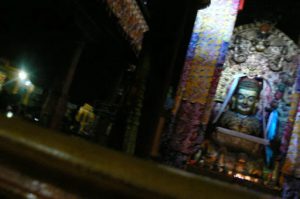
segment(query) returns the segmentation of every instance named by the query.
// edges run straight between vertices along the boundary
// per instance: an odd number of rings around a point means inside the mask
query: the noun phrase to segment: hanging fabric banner
[[[205,117],[209,117],[210,108],[208,106],[212,101],[225,58],[228,46],[233,30],[236,18],[239,0],[211,0],[210,6],[203,10],[199,10],[194,25],[193,33],[192,33],[180,82],[175,100],[175,105],[173,109],[174,119],[174,125],[172,128],[171,148],[179,153],[176,153],[175,162],[179,164],[185,160],[184,156],[194,153],[202,139],[202,135],[199,130],[204,120],[208,121]]]
[[[296,59],[298,71],[296,81],[296,86],[295,91],[297,92],[293,95],[291,107],[288,120],[282,140],[281,151],[284,155],[286,152],[286,157],[284,165],[282,169],[283,173],[297,178],[300,178],[300,92],[300,56],[299,54]]]
[[[107,4],[111,11],[116,17],[117,18],[119,23],[123,30],[131,40],[131,44],[134,46],[135,50],[139,52],[141,50],[144,33],[148,31],[150,29],[149,28],[139,7],[136,1],[134,0],[106,0]]]
[[[224,63],[228,45],[232,34],[236,17],[239,0],[213,0],[208,8],[203,10],[198,11],[191,40],[189,45],[189,49],[186,58],[186,65],[183,72],[185,76],[182,80],[181,85],[183,93],[183,99],[195,103],[205,104],[209,95],[209,92],[214,75],[216,65],[220,66]]]

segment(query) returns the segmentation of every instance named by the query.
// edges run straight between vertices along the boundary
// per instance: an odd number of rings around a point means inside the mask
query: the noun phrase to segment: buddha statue
[[[220,148],[226,148],[225,153],[220,151],[219,157],[218,165],[224,167],[229,167],[224,170],[232,170],[232,167],[235,167],[236,172],[242,173],[246,173],[255,175],[260,172],[261,166],[255,163],[255,159],[262,159],[260,150],[262,149],[262,145],[254,141],[257,138],[262,137],[262,126],[260,121],[256,116],[256,106],[259,101],[259,99],[261,88],[261,82],[255,79],[246,78],[240,80],[231,99],[231,103],[228,110],[223,113],[216,123],[216,127],[212,135],[215,144],[219,145]],[[236,160],[235,165],[227,161],[228,157],[226,156],[231,153],[236,153]]]
[[[217,126],[220,126],[224,128],[236,131],[242,133],[259,137],[261,134],[261,127],[260,122],[256,116],[256,106],[258,102],[261,88],[260,82],[254,79],[245,78],[241,80],[237,86],[235,94],[232,98],[232,102],[229,110],[223,113],[218,121]]]

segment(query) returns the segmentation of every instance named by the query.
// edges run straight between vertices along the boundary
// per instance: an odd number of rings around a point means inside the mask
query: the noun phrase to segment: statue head
[[[256,110],[256,106],[259,99],[260,89],[261,91],[261,85],[259,81],[254,79],[247,78],[243,78],[239,83],[237,87],[236,91],[233,97],[233,105],[232,107],[233,111],[234,111],[243,115],[250,115],[255,114]]]

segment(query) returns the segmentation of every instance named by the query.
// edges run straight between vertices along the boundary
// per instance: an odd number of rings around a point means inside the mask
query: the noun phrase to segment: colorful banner
[[[281,152],[284,154],[286,153],[286,157],[284,165],[282,169],[283,173],[297,178],[300,178],[300,96],[299,92],[300,76],[299,70],[300,62],[300,55],[298,55],[297,60],[298,72],[296,82],[296,93],[293,95],[291,107],[288,120],[282,140]]]
[[[216,66],[222,66],[224,62],[228,46],[233,30],[237,12],[237,9],[239,2],[238,0],[213,0],[208,8],[203,10],[198,11],[197,15],[186,58],[186,62],[183,73],[184,73],[180,86],[186,89],[181,89],[183,92],[183,99],[191,102],[205,104],[207,100],[212,80],[214,76]]]
[[[106,0],[107,3],[109,7],[112,12],[117,18],[120,25],[131,41],[131,43],[134,47],[136,51],[140,51],[142,47],[143,38],[145,31],[146,33],[149,29],[149,28],[139,7],[136,1],[134,0]]]
[[[185,63],[175,101],[173,112],[175,119],[171,141],[171,145],[174,150],[186,155],[194,153],[202,138],[203,134],[200,128],[201,124],[207,123],[211,110],[207,107],[211,107],[211,103],[213,99],[218,81],[226,55],[228,46],[233,30],[239,4],[239,0],[212,0],[208,8],[198,11],[186,56]],[[177,159],[184,159],[181,156]]]

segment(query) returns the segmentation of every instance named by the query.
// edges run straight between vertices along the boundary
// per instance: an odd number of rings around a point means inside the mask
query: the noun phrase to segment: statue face
[[[258,95],[257,91],[249,90],[244,88],[240,88],[237,93],[236,96],[236,104],[235,108],[236,112],[237,112],[244,115],[248,115],[253,114],[256,107],[256,104]]]

